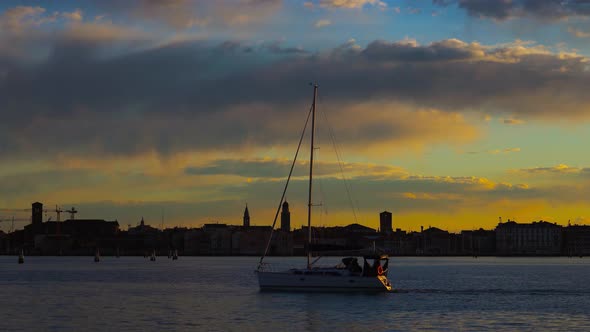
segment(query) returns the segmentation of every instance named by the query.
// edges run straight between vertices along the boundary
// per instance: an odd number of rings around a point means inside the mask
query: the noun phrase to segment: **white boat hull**
[[[360,292],[384,292],[393,290],[391,285],[385,276],[365,277],[359,276],[313,275],[295,274],[289,271],[283,272],[276,272],[256,271],[259,281],[260,289],[264,291],[268,290],[293,291],[315,291]]]

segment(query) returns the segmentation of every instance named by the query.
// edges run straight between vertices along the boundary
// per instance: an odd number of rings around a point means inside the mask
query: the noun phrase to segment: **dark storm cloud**
[[[0,108],[4,114],[0,126],[0,151],[4,154],[19,151],[45,153],[72,151],[76,153],[137,153],[154,150],[163,153],[202,148],[273,145],[292,140],[300,130],[312,94],[307,82],[320,82],[321,100],[326,100],[343,123],[349,123],[357,116],[346,111],[346,106],[368,101],[401,103],[450,111],[473,110],[514,114],[519,118],[542,116],[546,117],[565,116],[587,115],[590,98],[586,91],[590,78],[587,59],[581,56],[553,54],[543,49],[518,45],[491,47],[451,39],[424,45],[409,41],[398,42],[376,41],[363,48],[351,42],[322,53],[310,53],[277,43],[250,44],[232,41],[218,43],[202,41],[180,42],[151,47],[130,48],[125,52],[111,52],[112,45],[105,40],[70,38],[65,33],[51,40],[48,57],[34,61],[23,61],[9,54],[0,54]],[[416,135],[416,127],[397,128],[396,123],[379,118],[370,123],[373,113],[382,108],[362,108],[364,124],[347,134],[350,141],[384,140],[403,135]]]
[[[460,8],[465,9],[470,15],[478,17],[484,17],[502,20],[514,17],[523,17],[527,16],[541,19],[552,20],[576,16],[590,16],[590,1],[586,0],[433,0],[434,3],[443,6],[447,6],[451,4],[456,4]]]
[[[388,61],[411,62],[429,62],[433,61],[438,62],[442,61],[461,60],[472,58],[476,56],[475,51],[468,48],[462,47],[461,43],[451,40],[444,40],[446,41],[435,42],[426,47],[418,47],[417,43],[413,42],[403,42],[393,43],[385,41],[373,41],[361,52],[368,60],[377,62]]]

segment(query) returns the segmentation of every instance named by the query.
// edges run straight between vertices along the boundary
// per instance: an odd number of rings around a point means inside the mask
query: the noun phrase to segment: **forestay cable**
[[[299,151],[302,144],[307,126],[312,112],[313,106],[311,106],[309,111],[300,139],[290,170],[279,204],[274,218],[269,239],[266,246],[264,253],[261,257],[260,262],[259,260],[258,270],[260,270],[264,259],[267,254],[270,247],[271,242],[277,220],[287,189],[289,182],[293,172],[294,166],[295,166]]]

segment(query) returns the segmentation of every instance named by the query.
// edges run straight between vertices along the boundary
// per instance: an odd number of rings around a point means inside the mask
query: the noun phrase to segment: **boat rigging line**
[[[290,179],[292,175],[294,168],[305,134],[306,129],[314,107],[313,108],[313,104],[309,109],[307,118],[304,125],[298,145],[290,170],[280,201],[277,208],[271,229],[271,232],[264,252],[259,261],[258,270],[262,267],[263,261],[268,252],[276,224],[278,216],[284,200]]]
[[[314,92],[312,105],[311,116],[312,121],[311,124],[311,136],[309,172],[308,199],[308,237],[307,260],[307,268],[311,271],[311,255],[312,241],[311,218],[312,204],[313,164],[314,150],[315,120],[315,116],[317,95],[318,85],[314,83]]]
[[[355,209],[355,205],[354,205],[351,192],[350,185],[345,176],[343,168],[343,163],[340,151],[336,142],[335,135],[326,113],[325,111],[321,111],[322,114],[325,120],[331,142],[332,144],[337,158],[338,164],[342,177],[346,191],[352,211],[355,223],[358,223],[357,215]],[[357,205],[356,209],[358,209]]]

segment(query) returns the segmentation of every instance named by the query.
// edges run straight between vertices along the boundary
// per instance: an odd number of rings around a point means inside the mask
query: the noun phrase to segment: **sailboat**
[[[150,261],[155,261],[156,259],[156,253],[155,248],[152,252],[151,256],[150,257]]]
[[[18,259],[18,264],[23,264],[24,262],[24,251],[25,250],[21,249]]]
[[[375,292],[392,291],[392,286],[387,277],[389,260],[387,256],[378,254],[374,250],[373,254],[362,256],[364,266],[360,265],[357,257],[346,257],[337,266],[326,267],[313,266],[318,260],[311,261],[312,233],[311,223],[312,197],[315,118],[316,108],[316,101],[318,93],[318,85],[314,84],[314,90],[312,106],[303,130],[295,156],[283,192],[279,206],[279,210],[284,200],[285,195],[301,145],[310,116],[311,116],[311,147],[309,167],[308,197],[307,254],[307,265],[302,268],[297,268],[279,271],[275,271],[267,264],[263,262],[271,242],[272,232],[264,254],[261,258],[256,272],[261,290],[296,291],[328,291],[347,292],[368,291]],[[277,208],[273,229],[278,215]]]
[[[173,252],[172,260],[177,260],[178,258],[178,250],[175,249]]]
[[[99,262],[100,260],[100,253],[98,247],[95,252],[94,261],[95,262]]]

